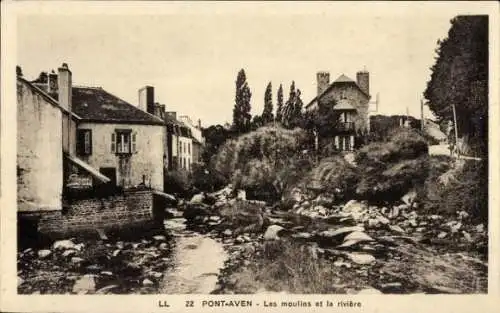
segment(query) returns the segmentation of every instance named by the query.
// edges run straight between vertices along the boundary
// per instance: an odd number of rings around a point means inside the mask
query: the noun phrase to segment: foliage
[[[194,163],[192,166],[191,180],[193,188],[199,190],[197,191],[213,192],[222,188],[226,183],[224,179],[219,175],[211,170],[206,164]]]
[[[277,102],[276,117],[276,121],[280,122],[282,121],[283,113],[283,88],[281,83],[280,85],[277,92]]]
[[[205,139],[205,146],[202,153],[202,158],[204,163],[208,164],[212,156],[216,154],[219,148],[225,141],[233,136],[233,133],[225,128],[221,125],[213,125],[209,127],[202,130],[202,134]]]
[[[470,215],[472,222],[477,223],[481,222],[487,225],[488,219],[488,166],[485,160],[480,161],[470,160],[460,160],[451,168],[440,165],[434,165],[435,170],[431,173],[425,183],[422,191],[419,196],[425,210],[436,212],[443,214],[455,215],[457,212],[464,211]],[[446,180],[441,178],[447,176]]]
[[[16,76],[18,77],[22,77],[23,75],[21,66],[17,65],[16,68]]]
[[[306,179],[319,182],[322,187],[326,192],[334,194],[341,194],[345,196],[352,195],[355,193],[357,184],[361,178],[357,168],[350,164],[341,156],[334,156],[336,157],[323,158],[320,162],[311,172],[306,178]]]
[[[213,169],[237,188],[268,191],[272,190],[279,196],[287,186],[295,181],[302,171],[308,170],[299,158],[305,142],[305,133],[299,129],[290,130],[265,126],[257,130],[226,142],[214,158],[212,164]]]
[[[165,192],[169,193],[183,197],[190,196],[192,189],[192,184],[189,172],[185,170],[172,170],[174,171],[169,171],[165,174],[164,179]]]
[[[250,130],[251,118],[251,113],[250,115],[251,107],[250,101],[252,95],[246,79],[245,71],[242,68],[238,73],[236,83],[236,90],[235,103],[233,111],[233,129],[238,133],[244,133]]]
[[[389,201],[398,199],[410,189],[423,183],[427,176],[428,170],[428,147],[425,139],[415,131],[410,129],[401,129],[391,135],[388,142],[377,142],[369,144],[358,151],[355,157],[359,170],[363,174],[357,186],[357,194],[362,197],[371,200],[377,201],[382,200]]]
[[[448,37],[438,43],[436,63],[431,68],[432,74],[424,94],[428,101],[429,107],[440,121],[453,121],[452,103],[456,109],[458,132],[459,137],[469,136],[481,143],[480,150],[483,154],[487,154],[488,105],[488,16],[459,16],[451,19],[451,27],[448,33]]]
[[[271,82],[269,82],[266,88],[264,99],[264,107],[263,112],[261,117],[262,119],[262,124],[264,125],[273,122],[274,118],[273,112],[272,93],[272,86]]]
[[[298,126],[301,126],[302,112],[303,102],[300,97],[301,93],[300,90],[295,90],[295,83],[293,80],[290,89],[289,97],[284,106],[282,110],[282,117],[281,121],[284,127],[291,129]]]

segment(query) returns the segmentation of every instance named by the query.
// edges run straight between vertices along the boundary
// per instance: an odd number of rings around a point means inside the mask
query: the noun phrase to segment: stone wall
[[[118,231],[126,229],[142,228],[155,225],[155,216],[153,206],[153,193],[149,190],[145,191],[127,191],[122,194],[101,198],[69,200],[65,203],[62,211],[45,212],[34,215],[26,215],[20,214],[19,218],[22,220],[32,220],[36,221],[37,229],[40,234],[55,237],[67,236],[73,234],[93,233],[96,234],[96,229],[102,229],[106,231]]]

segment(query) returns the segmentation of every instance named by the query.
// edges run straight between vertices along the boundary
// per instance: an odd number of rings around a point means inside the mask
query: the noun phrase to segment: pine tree
[[[273,113],[272,92],[272,86],[271,82],[269,82],[266,89],[264,99],[264,107],[261,121],[264,125],[269,123],[272,122],[274,118]]]
[[[277,104],[276,117],[276,121],[278,122],[282,122],[283,112],[283,91],[282,84],[280,84],[277,94]]]
[[[250,101],[251,97],[251,93],[250,89],[246,80],[246,75],[244,69],[241,69],[238,73],[236,83],[236,88],[235,105],[233,111],[233,130],[239,133],[243,133],[250,130],[251,122],[251,113],[250,115],[251,107]]]

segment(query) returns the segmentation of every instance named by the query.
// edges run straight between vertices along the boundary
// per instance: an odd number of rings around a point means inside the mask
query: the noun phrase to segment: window
[[[187,145],[188,145],[188,154],[192,153],[191,152],[191,148],[190,150],[191,146],[189,142]]]
[[[130,130],[116,130],[112,135],[111,151],[118,154],[130,154],[136,152],[136,133],[134,133]]]
[[[76,144],[77,154],[82,155],[88,155],[92,154],[92,131],[89,129],[78,129],[77,132],[77,142]]]

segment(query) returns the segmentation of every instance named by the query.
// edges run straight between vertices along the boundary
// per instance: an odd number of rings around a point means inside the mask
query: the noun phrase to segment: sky
[[[292,80],[301,92],[304,103],[308,103],[316,94],[316,72],[329,71],[331,81],[344,74],[355,80],[357,71],[364,69],[370,72],[370,92],[374,101],[378,92],[380,99],[377,114],[407,114],[420,117],[420,101],[430,75],[430,68],[435,62],[437,40],[447,36],[453,14],[426,15],[408,12],[402,15],[330,15],[326,12],[283,14],[194,14],[185,11],[176,14],[136,15],[22,15],[17,18],[17,61],[27,79],[35,79],[41,71],[56,70],[64,61],[72,71],[74,85],[99,86],[134,105],[138,104],[138,90],[145,85],[155,86],[155,101],[166,105],[168,111],[176,111],[178,115],[189,115],[194,122],[200,119],[205,126],[232,121],[237,71],[244,68],[252,94],[251,102],[253,114],[261,114],[264,102],[264,92],[268,82],[272,83],[274,105],[278,86],[282,82],[286,101]],[[431,117],[430,113],[426,108],[425,117]]]

